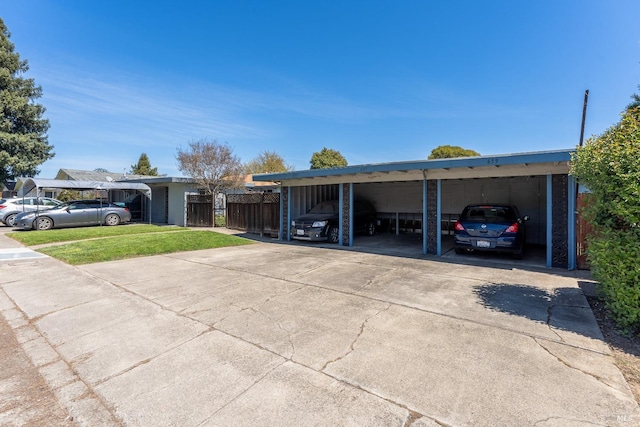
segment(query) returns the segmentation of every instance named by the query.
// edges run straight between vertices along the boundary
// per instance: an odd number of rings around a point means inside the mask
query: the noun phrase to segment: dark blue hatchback
[[[526,237],[525,228],[525,221],[529,220],[528,216],[521,217],[517,207],[510,205],[484,204],[480,205],[469,205],[465,207],[456,224],[454,233],[455,251],[459,255],[467,251],[489,251],[508,252],[512,253],[514,258],[521,259],[523,255]]]

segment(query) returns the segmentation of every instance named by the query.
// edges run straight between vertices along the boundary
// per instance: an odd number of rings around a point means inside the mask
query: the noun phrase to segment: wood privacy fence
[[[278,235],[279,231],[280,193],[252,193],[250,194],[231,194],[227,195],[227,201],[226,226],[229,228],[237,229],[252,233],[266,234],[274,236]]]
[[[213,195],[188,195],[187,206],[187,227],[213,227],[214,223],[213,199]]]
[[[590,269],[590,266],[586,252],[587,248],[587,236],[591,233],[592,229],[589,223],[586,221],[581,213],[582,209],[590,203],[590,193],[579,193],[577,197],[577,212],[578,210],[577,220],[577,269]]]

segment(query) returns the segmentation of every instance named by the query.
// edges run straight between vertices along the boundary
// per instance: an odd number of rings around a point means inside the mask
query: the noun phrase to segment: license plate
[[[476,242],[476,246],[480,248],[489,248],[491,247],[491,243],[489,241],[479,240]]]
[[[304,235],[304,230],[302,229],[297,229],[296,232],[297,235]]]

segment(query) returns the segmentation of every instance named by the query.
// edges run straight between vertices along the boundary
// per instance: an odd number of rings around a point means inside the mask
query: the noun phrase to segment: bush
[[[637,265],[640,258],[640,229],[630,230],[607,230],[595,235],[590,236],[589,240],[588,253],[593,277],[600,283],[599,290],[605,301],[607,307],[612,313],[619,327],[627,331],[640,330],[640,270]]]
[[[621,121],[607,130],[600,136],[588,139],[584,147],[579,147],[573,159],[571,173],[591,191],[590,204],[583,212],[593,228],[593,233],[589,238],[588,254],[594,278],[600,282],[600,288],[606,303],[618,325],[628,331],[635,329],[640,331],[640,270],[637,263],[640,258],[640,163],[637,158],[640,151],[640,107],[633,107],[624,112]]]
[[[215,215],[214,220],[214,227],[225,227],[226,225],[226,217],[223,215]]]

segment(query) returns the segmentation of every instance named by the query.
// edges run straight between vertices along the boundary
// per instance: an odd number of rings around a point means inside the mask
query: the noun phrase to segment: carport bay
[[[450,227],[467,203],[506,203],[518,206],[522,214],[531,218],[527,225],[527,244],[544,247],[546,267],[576,269],[575,215],[576,183],[568,173],[572,149],[541,152],[505,155],[376,164],[319,170],[298,171],[254,176],[255,181],[274,181],[280,184],[282,193],[280,209],[281,227],[279,238],[288,241],[291,219],[307,211],[320,201],[335,199],[340,201],[340,245],[354,246],[353,221],[353,201],[358,198],[365,198],[373,202],[379,213],[382,226],[397,233],[403,228],[417,234],[422,241],[422,253],[442,256],[443,242],[452,231]]]
[[[77,191],[84,191],[105,192],[109,194],[115,191],[119,192],[126,190],[142,195],[147,202],[142,205],[150,205],[152,194],[150,187],[145,184],[140,183],[113,181],[109,182],[97,181],[88,181],[66,180],[52,179],[26,178],[19,180],[16,186],[16,190],[22,197],[31,194],[36,197],[40,197],[43,191],[49,189],[67,189]],[[150,206],[148,206],[148,219],[151,223],[151,217]],[[112,200],[111,194],[107,199]]]

